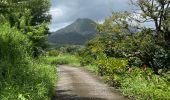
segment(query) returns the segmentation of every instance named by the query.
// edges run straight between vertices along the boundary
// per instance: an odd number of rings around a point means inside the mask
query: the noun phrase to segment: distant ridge
[[[82,45],[87,41],[95,36],[97,32],[96,33],[95,27],[96,23],[92,20],[87,18],[80,18],[78,19],[74,22],[66,27],[61,29],[57,31],[52,33],[48,38],[49,43],[57,44],[62,45],[68,44],[77,45]]]

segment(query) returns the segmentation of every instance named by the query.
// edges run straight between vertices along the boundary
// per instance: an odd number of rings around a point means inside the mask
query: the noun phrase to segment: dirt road
[[[59,77],[59,78],[56,90],[56,96],[53,97],[52,100],[125,100],[125,98],[121,96],[115,91],[107,85],[100,81],[92,75],[89,73],[80,68],[76,68],[64,65],[58,67]]]

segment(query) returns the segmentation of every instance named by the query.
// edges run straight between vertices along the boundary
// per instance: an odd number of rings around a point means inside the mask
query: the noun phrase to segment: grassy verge
[[[60,65],[64,65],[65,64],[70,65],[75,67],[79,67],[80,66],[80,62],[78,57],[74,55],[65,54],[61,55],[48,57],[46,59],[47,62],[51,62],[53,64]]]
[[[40,100],[40,99],[44,100],[48,100],[52,93],[56,82],[56,70],[55,66],[46,63],[39,59],[38,60],[28,59],[28,60],[24,62],[20,65],[14,66],[19,68],[17,68],[17,69],[10,78],[7,78],[3,80],[1,80],[0,91],[0,99],[3,100]]]
[[[166,77],[161,76],[153,75],[155,74],[147,75],[143,72],[138,69],[134,69],[132,73],[133,74],[128,74],[121,79],[121,83],[120,87],[119,87],[122,92],[125,96],[128,96],[133,98],[137,100],[170,100],[170,82],[166,81],[168,80],[164,78]],[[134,73],[138,72],[138,74],[134,74]]]
[[[84,67],[87,69],[92,72],[96,73],[101,76],[102,76],[103,80],[105,81],[112,86],[116,87],[117,88],[121,91],[123,95],[132,99],[139,100],[170,100],[170,76],[169,78],[170,72],[164,73],[160,75],[155,75],[151,69],[149,69],[143,70],[137,67],[136,68],[132,68],[130,71],[125,68],[124,69],[122,65],[125,62],[119,59],[110,59],[106,58],[108,59],[101,59],[97,64],[92,66],[91,65]]]
[[[97,61],[96,65],[87,65],[83,67],[89,71],[101,76],[103,79],[105,81],[112,86],[116,87],[117,88],[121,91],[123,95],[128,97],[132,99],[139,100],[170,100],[170,80],[169,82],[170,76],[169,78],[170,73],[165,73],[162,75],[155,75],[151,69],[143,70],[137,67],[131,69],[131,71],[127,70],[124,66],[126,66],[126,60],[120,59],[105,58]],[[76,62],[79,66],[79,60],[75,60],[75,59],[79,59],[75,57],[77,56],[65,55],[66,56],[61,56],[57,57],[57,58],[59,62],[63,61],[68,63],[63,63],[66,64],[71,64]]]
[[[96,65],[87,65],[83,67],[89,71],[101,76],[103,79],[105,81],[112,86],[113,86],[119,89],[122,93],[124,95],[130,98],[137,100],[169,100],[170,98],[170,82],[168,81],[169,77],[168,79],[169,74],[167,72],[165,75],[159,76],[154,74],[151,69],[143,70],[137,67],[132,69],[131,70],[130,72],[125,68],[127,61],[122,59],[103,58],[96,61]],[[80,66],[80,62],[77,56],[71,55],[61,55],[56,57],[51,57],[46,61],[56,64],[66,64],[75,66]]]
[[[84,66],[84,68],[93,73],[98,74],[98,67],[95,65],[86,65],[88,66]]]
[[[50,96],[52,93],[54,85],[56,81],[56,70],[55,66],[52,65],[41,59],[36,59],[31,56],[32,52],[33,51],[29,49],[33,46],[31,46],[31,43],[27,37],[21,33],[17,29],[9,27],[8,25],[5,25],[0,27],[0,76],[0,100],[48,100]]]

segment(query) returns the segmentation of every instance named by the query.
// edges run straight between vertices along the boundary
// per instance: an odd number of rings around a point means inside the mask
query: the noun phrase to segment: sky
[[[131,11],[132,9],[131,5],[130,4],[130,0],[51,0],[51,4],[50,13],[52,16],[51,24],[49,25],[50,31],[55,31],[60,29],[70,24],[76,20],[76,19],[81,18],[88,18],[93,20],[97,22],[101,22],[114,11]]]

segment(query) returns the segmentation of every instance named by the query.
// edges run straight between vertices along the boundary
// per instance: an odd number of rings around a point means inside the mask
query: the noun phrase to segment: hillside
[[[94,37],[96,33],[95,28],[96,23],[93,21],[89,19],[79,19],[81,18],[77,19],[76,21],[64,28],[52,33],[48,38],[48,40],[50,43],[63,45],[66,44],[81,45],[83,44],[90,39]]]

